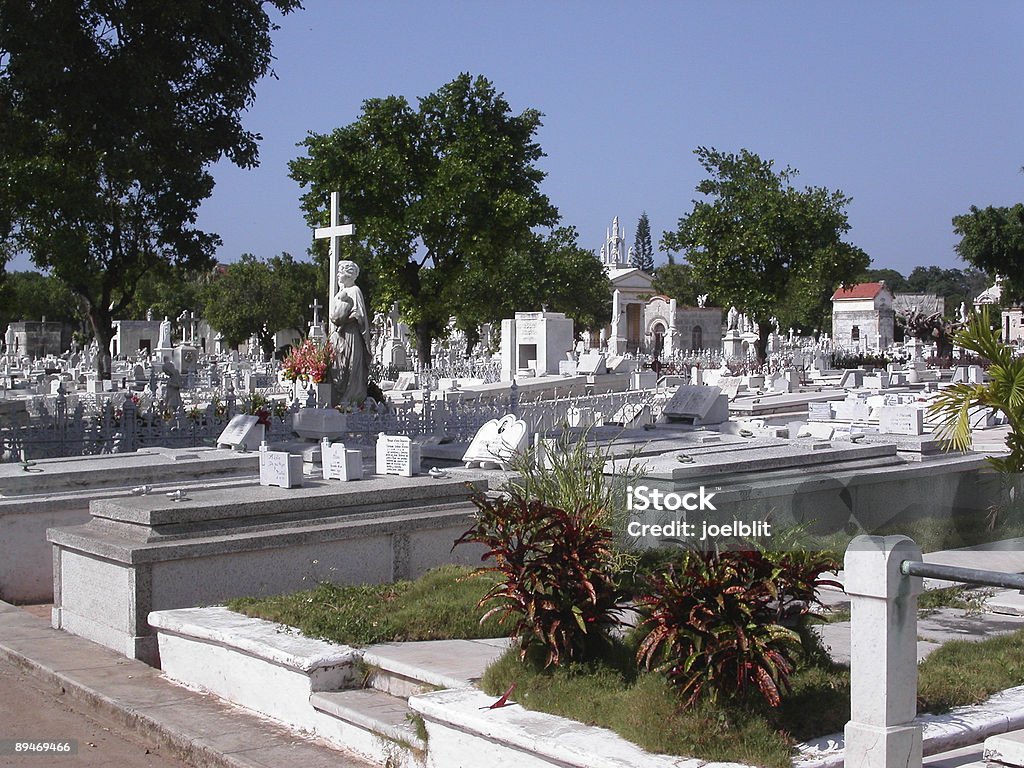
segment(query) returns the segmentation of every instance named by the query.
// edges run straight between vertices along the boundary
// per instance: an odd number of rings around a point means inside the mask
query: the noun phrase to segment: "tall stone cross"
[[[319,325],[320,323],[319,310],[323,308],[323,307],[316,298],[313,303],[309,306],[313,311],[313,325]]]
[[[326,227],[316,228],[314,232],[314,239],[330,239],[330,265],[328,307],[329,322],[333,316],[334,298],[338,289],[337,270],[341,245],[341,238],[347,236],[355,236],[354,224],[341,224],[338,211],[340,195],[338,192],[332,192],[330,198],[330,225]]]

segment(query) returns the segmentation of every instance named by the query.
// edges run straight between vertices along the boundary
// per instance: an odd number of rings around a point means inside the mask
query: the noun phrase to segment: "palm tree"
[[[1010,427],[1006,442],[1009,453],[1006,457],[989,457],[993,467],[1003,472],[1024,473],[1024,357],[1015,357],[1011,348],[1000,341],[998,332],[990,326],[987,307],[980,312],[973,314],[965,327],[955,334],[954,343],[966,350],[990,361],[987,383],[972,384],[960,383],[943,390],[930,408],[930,412],[942,418],[938,431],[940,437],[959,450],[969,450],[971,445],[969,413],[973,407],[993,408],[1004,413]]]
[[[964,327],[954,335],[953,343],[989,361],[988,382],[975,384],[959,383],[941,391],[929,409],[930,413],[941,418],[937,433],[949,446],[962,451],[970,450],[972,442],[969,414],[974,407],[992,408],[1004,413],[1010,428],[1006,441],[1008,455],[988,458],[989,463],[1001,473],[1008,503],[1012,507],[1021,504],[1022,481],[1024,470],[1024,357],[1015,356],[1012,349],[1000,341],[998,331],[991,328],[987,306],[974,313]],[[998,512],[995,508],[989,523],[995,525]]]

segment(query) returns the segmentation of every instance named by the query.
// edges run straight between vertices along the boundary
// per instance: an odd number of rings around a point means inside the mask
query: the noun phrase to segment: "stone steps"
[[[1024,730],[1018,730],[1003,734],[991,736],[984,741],[984,757],[989,768],[1024,768]]]
[[[408,697],[444,689],[468,689],[480,678],[487,666],[508,648],[509,641],[504,639],[491,640],[483,639],[377,644],[361,650],[362,663],[368,670],[363,688],[346,690],[313,692],[309,699],[311,706],[321,714],[339,721],[338,730],[349,732],[354,727],[373,737],[390,741],[405,749],[421,751],[427,748],[415,725],[420,718],[408,705]]]
[[[372,688],[328,692],[311,693],[310,703],[314,709],[324,714],[358,727],[372,734],[395,742],[399,745],[422,751],[427,745],[417,732],[414,713],[409,707],[406,700]]]

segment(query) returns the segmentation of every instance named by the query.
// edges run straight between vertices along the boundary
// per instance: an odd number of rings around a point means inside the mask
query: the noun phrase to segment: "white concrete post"
[[[922,761],[922,734],[920,726],[915,725],[917,684],[917,597],[922,590],[920,578],[901,575],[899,566],[903,560],[921,561],[921,549],[911,539],[901,536],[858,536],[850,543],[845,556],[846,592],[851,601],[851,719],[845,727],[845,765],[861,768],[920,768]]]

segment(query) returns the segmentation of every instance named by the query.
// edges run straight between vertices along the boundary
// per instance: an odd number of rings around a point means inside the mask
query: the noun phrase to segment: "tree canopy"
[[[993,276],[1001,276],[1004,281],[1005,298],[1018,301],[1024,300],[1024,204],[1019,203],[1011,207],[987,207],[982,210],[972,205],[968,213],[952,218],[954,231],[962,240],[954,247],[962,259]]]
[[[0,287],[0,329],[4,328],[11,322],[28,320],[39,321],[44,317],[49,321],[67,322],[77,327],[82,319],[81,309],[78,300],[64,284],[57,278],[34,271],[19,271],[8,273],[4,282]]]
[[[635,236],[632,261],[631,266],[641,269],[649,274],[654,271],[653,248],[649,220],[646,212],[642,212],[637,225]]]
[[[291,328],[304,335],[312,314],[308,308],[319,295],[316,266],[312,263],[295,261],[288,253],[262,260],[251,254],[244,254],[238,262],[219,268],[215,277],[203,286],[200,295],[206,320],[221,333],[229,346],[236,347],[253,336],[257,337],[266,356],[274,354],[274,338],[277,331]]]
[[[464,74],[420,100],[417,110],[399,95],[365,100],[359,119],[328,134],[311,134],[300,144],[307,154],[290,162],[291,177],[307,190],[301,201],[310,226],[322,226],[327,220],[326,206],[331,192],[340,192],[340,212],[356,224],[357,244],[344,243],[362,258],[361,269],[372,273],[375,283],[374,307],[381,310],[398,301],[405,321],[415,328],[421,361],[429,362],[431,341],[443,334],[452,315],[463,329],[478,322],[502,319],[499,310],[529,299],[531,287],[520,282],[495,279],[509,268],[503,262],[516,254],[537,254],[535,227],[552,227],[558,222],[558,211],[538,188],[545,174],[535,165],[544,154],[533,138],[540,125],[540,113],[530,108],[515,116],[506,100],[486,78]]]
[[[206,167],[224,156],[243,169],[258,164],[257,134],[243,128],[240,115],[253,102],[255,82],[270,70],[272,22],[265,9],[270,6],[285,14],[300,6],[299,0],[221,0],[169,4],[163,0],[114,3],[90,0],[38,3],[27,0],[0,0],[0,172],[8,182],[0,192],[0,235],[5,255],[26,251],[38,267],[49,270],[85,301],[85,310],[100,347],[100,371],[109,376],[110,320],[129,305],[139,280],[158,263],[194,268],[211,266],[218,237],[195,228],[197,207],[212,193],[213,180]]]
[[[692,268],[687,264],[676,263],[674,258],[670,253],[668,262],[655,270],[652,285],[655,292],[673,299],[685,306],[695,306],[699,296],[703,293],[698,284],[694,281]]]
[[[677,230],[666,232],[661,242],[664,249],[684,252],[694,280],[707,287],[712,299],[723,306],[733,305],[750,315],[758,326],[759,339],[755,346],[759,363],[765,360],[773,316],[783,325],[804,324],[825,313],[832,291],[841,282],[848,281],[868,267],[869,259],[862,250],[840,239],[849,229],[845,208],[850,200],[844,193],[819,187],[795,188],[790,182],[798,172],[788,167],[777,171],[770,162],[743,148],[738,155],[700,146],[695,153],[709,177],[698,184],[697,191],[706,198],[694,201],[692,211],[679,219]]]

